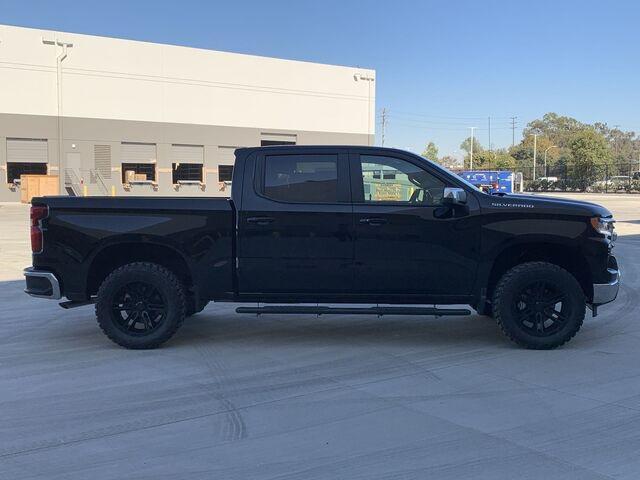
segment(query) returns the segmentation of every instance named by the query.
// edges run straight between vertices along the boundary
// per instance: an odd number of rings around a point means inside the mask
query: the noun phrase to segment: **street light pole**
[[[470,164],[469,169],[473,171],[473,154],[474,134],[474,130],[478,127],[468,127],[471,129],[470,146]]]
[[[42,38],[42,43],[48,45],[54,45],[56,48],[61,46],[61,50],[56,57],[56,79],[57,101],[57,120],[58,142],[58,180],[60,192],[64,191],[64,183],[63,155],[64,151],[63,138],[63,96],[62,83],[63,79],[62,62],[67,58],[68,54],[67,49],[73,47],[73,43],[66,42],[58,39],[48,39]]]
[[[547,153],[550,149],[554,148],[558,148],[557,147],[556,145],[551,145],[553,146],[549,146],[546,150],[545,148],[544,157],[544,174],[546,178],[547,176]]]
[[[537,148],[537,138],[538,134],[534,134],[534,147],[533,166],[533,171],[532,180],[535,181],[536,177],[536,168]]]

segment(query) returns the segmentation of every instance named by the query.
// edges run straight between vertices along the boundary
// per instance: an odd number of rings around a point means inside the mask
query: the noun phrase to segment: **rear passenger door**
[[[243,294],[314,300],[351,291],[353,274],[353,233],[352,206],[350,202],[349,162],[347,150],[311,149],[274,149],[258,153],[253,164],[253,185],[244,184],[241,209],[238,216],[239,291]],[[245,171],[245,175],[252,175],[252,171]]]

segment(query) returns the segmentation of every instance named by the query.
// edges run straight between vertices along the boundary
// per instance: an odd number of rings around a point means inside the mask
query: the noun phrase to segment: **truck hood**
[[[548,213],[570,215],[612,217],[611,211],[602,206],[594,203],[563,198],[532,195],[512,194],[503,196],[494,195],[490,197],[489,203],[492,208],[509,209],[514,209],[530,211],[542,211]]]

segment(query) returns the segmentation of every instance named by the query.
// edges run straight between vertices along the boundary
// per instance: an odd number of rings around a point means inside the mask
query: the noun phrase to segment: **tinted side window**
[[[263,192],[265,196],[274,200],[298,203],[332,203],[338,201],[337,155],[271,155],[265,157],[264,176],[264,187]]]
[[[394,157],[367,155],[361,155],[360,159],[362,171],[364,196],[364,201],[368,203],[389,202],[431,206],[442,204],[445,186],[443,182],[422,168],[410,162]]]

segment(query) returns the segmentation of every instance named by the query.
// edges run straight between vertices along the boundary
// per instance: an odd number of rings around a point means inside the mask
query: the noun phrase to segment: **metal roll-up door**
[[[25,139],[7,138],[7,162],[16,163],[48,163],[48,144],[46,139]]]
[[[173,144],[171,154],[173,163],[196,163],[200,164],[204,163],[204,147],[200,145],[193,145]]]
[[[156,148],[156,144],[125,142],[124,142],[121,145],[121,151],[122,163],[155,163],[157,157]]]
[[[235,149],[243,147],[233,146],[218,146],[218,164],[235,165]]]

